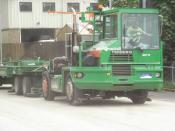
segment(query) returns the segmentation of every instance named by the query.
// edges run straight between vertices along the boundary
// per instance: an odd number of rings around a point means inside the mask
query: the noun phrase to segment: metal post
[[[142,8],[146,8],[146,6],[147,0],[142,0]]]
[[[111,10],[112,6],[112,0],[109,0],[109,7]]]
[[[77,46],[77,42],[78,44],[77,39],[77,22],[76,18],[77,20],[76,13],[76,12],[74,8],[71,8],[73,12],[73,38],[74,36],[73,41],[73,46]]]
[[[69,62],[69,66],[73,65],[72,64],[72,47],[73,49],[72,45],[71,41],[72,43],[72,33],[66,33],[65,36],[65,56],[68,58]]]
[[[16,1],[19,3],[17,3],[18,7],[18,13],[19,11],[18,16],[19,27],[20,33],[20,37],[19,35],[20,39],[20,44],[22,42],[21,39],[21,27],[22,29],[21,22],[21,18],[20,5],[21,0]]]
[[[74,8],[71,8],[73,13],[73,28],[72,37],[71,52],[71,59],[72,63],[70,64],[75,65],[76,61],[76,55],[73,51],[73,48],[76,46],[78,46],[77,35],[77,14]]]

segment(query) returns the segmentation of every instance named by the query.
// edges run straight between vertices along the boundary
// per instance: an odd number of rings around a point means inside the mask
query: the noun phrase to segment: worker
[[[138,26],[137,22],[132,22],[131,26],[129,27],[128,28],[126,34],[127,32],[127,36],[129,40],[128,39],[128,43],[133,47],[131,48],[136,47],[134,48],[138,47],[145,48],[149,45],[147,45],[141,42],[141,39],[142,35],[146,35],[151,37],[152,35],[147,33],[141,28]]]

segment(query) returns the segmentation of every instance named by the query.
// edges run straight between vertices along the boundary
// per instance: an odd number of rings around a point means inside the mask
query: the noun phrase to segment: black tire
[[[51,83],[49,75],[49,73],[50,72],[47,71],[43,72],[42,81],[42,87],[43,97],[46,99],[44,100],[53,101],[55,97],[55,93],[52,91],[51,90]]]
[[[136,90],[138,91],[134,91],[129,95],[131,96],[129,96],[133,103],[136,104],[144,104],[146,102],[148,95],[148,91],[142,90]]]
[[[14,79],[14,86],[15,94],[18,95],[23,95],[22,84],[22,78],[20,76],[16,76]]]
[[[24,77],[23,80],[22,85],[23,91],[23,95],[26,96],[27,96],[27,94],[31,93],[31,88],[32,84],[31,79],[30,77]]]
[[[75,105],[76,106],[81,104],[81,100],[79,99],[80,95],[80,90],[74,86],[74,85],[70,77],[68,77],[66,81],[65,87],[65,91],[68,102],[72,105]]]
[[[0,76],[0,86],[2,86],[3,82],[2,78]]]

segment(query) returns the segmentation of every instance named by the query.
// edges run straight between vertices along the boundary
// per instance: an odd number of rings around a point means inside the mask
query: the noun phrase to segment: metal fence
[[[171,65],[167,66],[169,65],[163,67],[164,69],[164,88],[169,89],[175,89],[175,66],[173,65]]]

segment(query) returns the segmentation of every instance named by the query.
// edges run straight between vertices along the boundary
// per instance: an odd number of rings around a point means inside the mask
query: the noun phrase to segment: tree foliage
[[[162,14],[164,19],[163,22],[164,26],[163,31],[163,40],[164,40],[168,43],[174,43],[175,45],[175,0],[155,0],[153,4],[153,7],[159,8],[161,16]]]
[[[115,7],[138,7],[139,4],[137,3],[139,3],[138,0],[113,0],[112,6],[113,5]]]
[[[162,39],[165,41],[166,45],[164,49],[164,61],[166,64],[170,64],[170,66],[172,62],[175,61],[175,12],[174,14],[175,10],[175,0],[155,0],[152,5],[160,10],[160,13],[163,17],[163,24],[164,24],[163,28],[163,32]]]
[[[138,7],[138,1],[140,0],[113,0],[112,2],[112,6],[115,7]],[[107,0],[99,0],[99,3],[104,5],[107,6],[109,5],[109,1]]]

